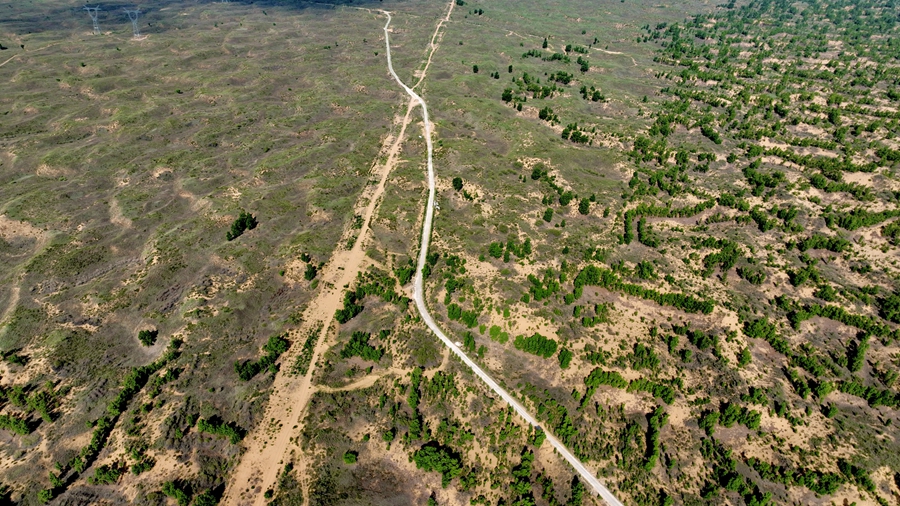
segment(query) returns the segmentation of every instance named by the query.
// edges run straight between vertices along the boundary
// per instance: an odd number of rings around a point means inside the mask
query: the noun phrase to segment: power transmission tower
[[[129,18],[132,23],[133,28],[134,38],[140,37],[140,32],[137,21],[141,10],[137,9],[130,10],[128,9],[124,9]]]
[[[93,22],[93,34],[100,34],[99,21],[98,23],[99,11],[101,10],[99,6],[91,7],[85,6],[84,10],[88,12]]]

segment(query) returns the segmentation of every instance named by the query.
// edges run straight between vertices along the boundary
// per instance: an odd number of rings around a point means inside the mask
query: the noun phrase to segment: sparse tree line
[[[108,403],[105,414],[93,423],[94,428],[90,442],[75,456],[66,463],[58,466],[59,475],[51,474],[51,487],[40,491],[38,497],[41,502],[47,502],[60,494],[78,478],[93,462],[107,443],[108,438],[120,416],[129,402],[138,394],[153,376],[180,356],[181,340],[173,338],[162,357],[148,365],[132,369],[123,381],[121,390],[115,398]],[[93,479],[108,480],[114,476],[117,480],[121,473],[118,467],[97,468]]]

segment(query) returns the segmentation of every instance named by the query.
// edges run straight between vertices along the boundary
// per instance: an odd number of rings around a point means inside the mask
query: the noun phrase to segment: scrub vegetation
[[[723,3],[590,2],[384,0],[380,2],[165,2],[141,15],[144,40],[132,40],[130,24],[103,13],[96,36],[81,3],[6,2],[22,16],[0,26],[5,87],[0,106],[0,386],[0,503],[218,504],[251,445],[269,446],[287,428],[285,455],[265,487],[236,486],[237,499],[289,504],[601,504],[544,439],[554,434],[625,504],[893,504],[900,495],[900,373],[900,36],[896,5],[888,0],[734,1]],[[381,12],[391,11],[393,65],[427,102],[434,126],[437,197],[433,237],[424,268],[426,301],[438,325],[539,420],[540,428],[524,423],[429,332],[411,300],[425,195],[425,144],[415,109],[379,199],[368,200],[407,109],[407,96],[386,71]],[[296,426],[264,415],[270,394],[302,383],[309,399]],[[322,327],[304,319],[327,296],[335,300]],[[352,250],[365,260],[343,282],[335,282]]]

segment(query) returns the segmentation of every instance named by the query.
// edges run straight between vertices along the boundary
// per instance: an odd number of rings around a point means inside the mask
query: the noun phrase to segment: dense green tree
[[[229,231],[226,235],[227,240],[231,241],[242,235],[245,231],[254,229],[258,224],[258,222],[254,216],[242,210],[241,211],[239,217],[234,221]]]
[[[584,198],[579,201],[578,210],[581,215],[588,215],[590,212],[590,205],[591,203],[589,199]]]
[[[895,323],[900,323],[900,292],[894,292],[880,301],[880,311],[883,318]]]
[[[439,472],[442,476],[442,485],[445,489],[452,479],[460,476],[463,471],[461,456],[451,448],[440,444],[436,441],[430,441],[414,452],[411,457],[417,468],[430,472]]]
[[[159,332],[155,329],[147,329],[139,331],[138,336],[139,341],[145,346],[152,346],[156,341]]]
[[[381,359],[385,352],[383,347],[376,348],[369,344],[370,333],[358,331],[354,331],[350,340],[343,348],[340,353],[341,358],[359,357],[370,361],[377,362]],[[384,329],[379,335],[379,338],[383,343],[390,332]]]
[[[514,340],[514,344],[515,348],[529,353],[547,358],[551,357],[557,351],[558,343],[554,340],[546,337],[538,333],[528,337],[522,336],[517,336]]]

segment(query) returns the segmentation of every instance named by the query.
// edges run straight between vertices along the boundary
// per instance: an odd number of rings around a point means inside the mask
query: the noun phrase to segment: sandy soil
[[[386,137],[381,154],[387,154],[387,161],[375,170],[381,176],[379,185],[370,194],[359,197],[368,201],[363,226],[352,248],[348,251],[337,251],[322,270],[320,285],[324,288],[309,305],[303,315],[304,324],[300,331],[302,335],[321,325],[322,330],[312,356],[311,365],[306,375],[301,377],[291,376],[284,372],[276,377],[264,420],[276,419],[282,422],[276,434],[268,434],[265,426],[260,427],[250,435],[247,450],[236,470],[224,497],[226,504],[265,504],[261,491],[274,483],[293,434],[300,429],[302,415],[313,393],[312,378],[317,360],[328,348],[333,315],[342,305],[344,287],[350,284],[367,265],[364,245],[372,217],[382,195],[387,177],[396,163],[405,131],[411,117],[412,105],[410,101],[397,137]],[[283,363],[291,363],[301,348],[296,346],[284,356]],[[305,462],[300,458],[297,468],[302,478],[306,473]],[[349,228],[339,244],[345,242],[354,232]],[[248,488],[252,493],[246,494]]]

